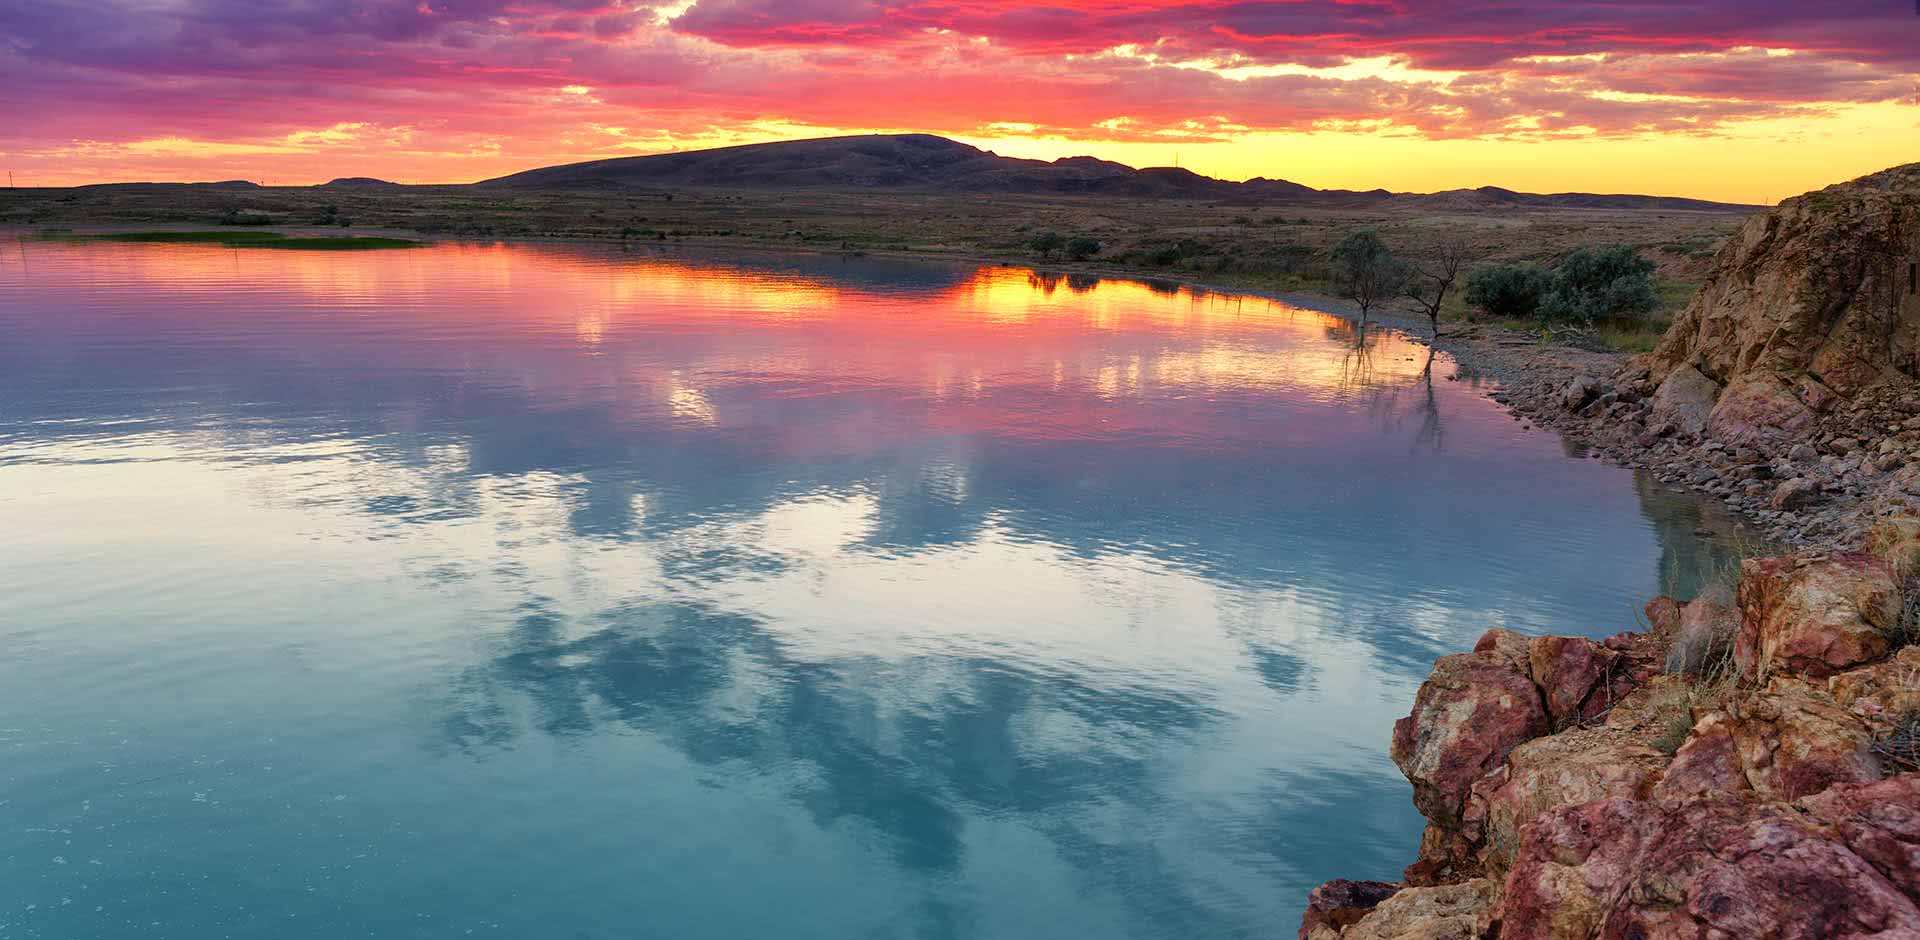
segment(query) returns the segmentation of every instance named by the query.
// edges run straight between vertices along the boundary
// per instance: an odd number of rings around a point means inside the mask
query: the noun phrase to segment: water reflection
[[[1390,876],[1410,854],[1419,829],[1383,741],[1434,656],[1464,647],[1486,627],[1613,633],[1656,590],[1687,591],[1725,552],[1696,538],[1701,508],[1518,427],[1472,391],[1448,360],[1393,333],[1266,301],[1073,275],[851,257],[675,255],[649,251],[461,245],[348,257],[151,246],[18,245],[0,275],[0,487],[1,574],[16,590],[1,621],[0,708],[26,716],[0,824],[36,833],[0,881],[0,920],[31,936],[200,935],[256,928],[269,909],[277,936],[440,936],[457,923],[527,933],[844,936],[1263,935],[1290,928],[1306,888],[1332,875]],[[189,809],[209,788],[233,808],[212,825]],[[28,863],[86,852],[100,867]],[[59,898],[114,897],[68,910]]]

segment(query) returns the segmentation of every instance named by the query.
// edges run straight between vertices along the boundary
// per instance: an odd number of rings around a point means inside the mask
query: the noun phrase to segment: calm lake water
[[[1641,602],[1710,568],[1699,506],[1522,428],[1422,346],[1281,303],[1015,270],[825,257],[687,255],[574,247],[463,245],[356,254],[0,240],[0,936],[25,938],[1250,937],[1291,936],[1307,889],[1330,876],[1391,877],[1414,856],[1420,824],[1385,744],[1434,657],[1467,647],[1488,627],[1601,635],[1632,627]]]

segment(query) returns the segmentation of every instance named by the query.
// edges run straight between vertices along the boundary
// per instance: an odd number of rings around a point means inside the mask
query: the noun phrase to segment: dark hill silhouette
[[[1007,157],[935,135],[905,134],[819,138],[600,160],[534,169],[473,184],[486,189],[561,190],[702,186],[748,188],[877,188],[945,192],[1095,194],[1141,198],[1202,199],[1249,203],[1355,207],[1394,205],[1440,211],[1516,207],[1749,211],[1756,207],[1674,197],[1577,193],[1529,194],[1494,187],[1423,194],[1317,189],[1282,179],[1255,178],[1244,182],[1221,180],[1173,167],[1136,168],[1083,155],[1048,161]]]
[[[402,184],[371,177],[343,177],[331,180],[325,184],[321,184],[322,188],[347,189],[396,189],[401,188]]]
[[[138,192],[154,192],[175,189],[224,190],[252,190],[262,188],[259,184],[245,180],[228,180],[212,182],[188,182],[184,183],[164,182],[116,182],[89,184],[74,187],[75,189]]]

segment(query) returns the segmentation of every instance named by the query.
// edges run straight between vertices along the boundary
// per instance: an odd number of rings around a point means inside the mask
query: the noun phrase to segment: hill
[[[333,189],[356,189],[360,190],[379,189],[396,189],[401,188],[402,184],[371,177],[344,177],[331,180],[319,187]]]
[[[1510,207],[1750,211],[1755,207],[1673,197],[1578,193],[1530,194],[1492,187],[1425,194],[1317,189],[1282,179],[1221,180],[1174,167],[1138,168],[1082,155],[1049,161],[1008,157],[935,135],[903,134],[820,138],[601,160],[534,169],[473,184],[483,188],[534,190],[578,190],[660,187],[807,188],[890,189],[958,193],[1037,193],[1106,195],[1138,198],[1201,199],[1253,204],[1288,204],[1348,208],[1389,206],[1443,211]]]

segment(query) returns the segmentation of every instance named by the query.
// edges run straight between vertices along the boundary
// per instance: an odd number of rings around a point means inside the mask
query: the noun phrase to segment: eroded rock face
[[[1757,795],[1767,799],[1790,800],[1813,794],[1837,784],[1878,780],[1884,771],[1871,749],[1872,730],[1820,688],[1798,680],[1776,680],[1766,688],[1729,707],[1727,728],[1736,747],[1745,778]]]
[[[1834,394],[1848,397],[1891,376],[1920,377],[1920,310],[1904,297],[1904,264],[1916,253],[1916,225],[1920,223],[1920,163],[1886,171],[1798,197],[1749,220],[1721,250],[1707,281],[1672,326],[1646,364],[1656,384],[1690,368],[1714,383],[1731,384],[1742,378],[1784,377],[1788,385],[1809,374]],[[1784,420],[1797,420],[1798,413],[1770,394],[1766,398]],[[1729,427],[1759,429],[1763,422],[1730,422]],[[1750,412],[1755,418],[1776,413],[1763,409]]]
[[[1743,561],[1738,596],[1742,619],[1733,652],[1744,674],[1761,679],[1775,670],[1821,678],[1886,656],[1902,610],[1902,598],[1890,566],[1868,554],[1825,556],[1787,556]]]
[[[1786,381],[1775,375],[1739,376],[1721,392],[1707,419],[1706,432],[1711,439],[1737,445],[1748,445],[1790,442],[1814,427],[1819,419],[1816,412],[1797,397]]]
[[[1849,848],[1846,837],[1782,804],[1721,797],[1665,803],[1616,798],[1566,807],[1542,815],[1526,830],[1494,915],[1501,940],[1586,940],[1590,938],[1723,937],[1786,940],[1839,940],[1920,936],[1920,909],[1869,861]],[[1865,802],[1837,802],[1830,812],[1870,827],[1879,825],[1851,810]],[[1900,848],[1898,837],[1889,837],[1888,851]]]
[[[1537,687],[1509,653],[1489,648],[1441,658],[1418,691],[1412,713],[1395,723],[1391,752],[1392,759],[1413,785],[1415,805],[1433,824],[1456,828],[1473,782],[1499,766],[1515,746],[1549,731],[1549,720]]]

